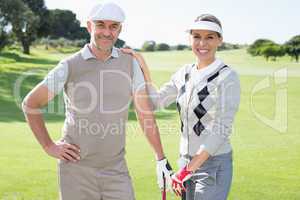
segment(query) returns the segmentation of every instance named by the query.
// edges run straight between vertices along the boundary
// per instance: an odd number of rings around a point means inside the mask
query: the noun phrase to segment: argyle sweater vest
[[[191,72],[193,65],[189,65],[185,67],[185,72],[179,77],[181,85],[178,85],[178,92],[176,100],[176,104],[180,115],[181,124],[180,155],[194,156],[200,148],[202,148],[207,151],[211,156],[227,153],[232,150],[229,139],[229,135],[231,134],[234,117],[238,109],[240,98],[240,89],[239,80],[236,72],[226,65],[222,64],[215,70],[200,80],[195,81],[191,81]]]

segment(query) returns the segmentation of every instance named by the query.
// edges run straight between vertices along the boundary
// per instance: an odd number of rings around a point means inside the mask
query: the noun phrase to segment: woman
[[[222,27],[220,22],[214,15],[206,14],[198,17],[188,30],[192,51],[196,58],[195,64],[188,64],[179,69],[161,89],[157,92],[151,85],[151,77],[147,66],[143,58],[140,54],[130,50],[122,50],[133,55],[139,62],[148,85],[147,87],[152,101],[155,108],[163,108],[176,101],[181,121],[181,126],[180,155],[179,164],[180,170],[172,176],[172,187],[175,193],[184,199],[191,200],[226,200],[230,189],[232,178],[232,150],[229,139],[229,135],[231,134],[234,117],[238,109],[240,100],[240,88],[239,79],[237,73],[215,56],[217,49],[222,43]]]

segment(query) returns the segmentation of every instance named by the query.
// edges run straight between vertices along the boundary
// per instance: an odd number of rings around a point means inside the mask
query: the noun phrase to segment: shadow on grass
[[[9,52],[2,52],[4,53],[0,53],[0,56],[6,58],[15,60],[17,62],[24,63],[41,64],[52,64],[54,65],[58,63],[58,61],[54,60],[45,59],[41,58],[29,58],[18,55],[20,54]]]
[[[0,122],[25,122],[25,118],[23,113],[21,109],[20,102],[17,102],[13,100],[15,99],[7,100],[5,97],[5,99],[0,96],[0,103],[1,107],[0,114]],[[46,113],[45,112],[44,117],[47,122],[52,122],[63,121],[64,119],[64,115],[60,114],[50,113]],[[57,100],[55,98],[54,102],[56,102],[53,104],[58,104]]]
[[[22,110],[20,105],[22,100],[31,89],[42,80],[42,74],[38,74],[26,77],[26,78],[20,85],[20,90],[14,91],[16,82],[22,73],[22,69],[19,71],[15,70],[11,70],[5,71],[0,73],[0,122],[24,122],[25,120]],[[45,114],[45,119],[52,121],[60,121],[64,119],[64,115],[50,114]],[[59,104],[58,97],[53,100],[55,105]],[[47,69],[40,68],[43,70],[39,72],[45,71],[45,74]]]

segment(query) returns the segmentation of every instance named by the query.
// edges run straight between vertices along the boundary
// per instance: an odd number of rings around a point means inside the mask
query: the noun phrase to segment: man
[[[91,36],[90,43],[78,52],[60,62],[57,67],[52,70],[41,83],[36,86],[26,97],[23,102],[23,109],[27,120],[35,136],[47,154],[59,160],[58,168],[59,172],[60,194],[61,200],[134,200],[134,194],[131,181],[124,156],[125,152],[125,127],[128,116],[128,106],[132,95],[139,121],[146,135],[147,139],[155,151],[157,162],[157,168],[159,185],[162,186],[163,174],[169,179],[171,171],[163,152],[159,134],[154,117],[148,102],[148,97],[145,89],[143,76],[137,61],[130,56],[113,47],[121,31],[125,15],[120,7],[112,3],[95,6],[92,10],[87,23],[87,28]],[[57,142],[53,142],[48,133],[41,113],[38,109],[43,107],[63,90],[64,94],[66,113],[66,117],[63,130],[63,138]]]

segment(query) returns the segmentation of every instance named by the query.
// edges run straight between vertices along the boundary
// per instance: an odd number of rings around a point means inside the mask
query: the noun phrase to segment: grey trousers
[[[100,168],[79,165],[79,164],[68,162],[70,163],[60,162],[58,165],[59,178],[60,194],[60,200],[135,200],[134,193],[132,183],[129,174],[125,159],[123,159],[111,165]]]
[[[223,154],[211,157],[197,170],[195,172],[193,176],[190,180],[186,181],[185,185],[187,190],[184,194],[182,198],[184,200],[226,200],[228,196],[230,190],[232,179],[232,173],[233,169],[232,164],[232,152]],[[181,158],[181,163],[183,163],[183,158]]]

